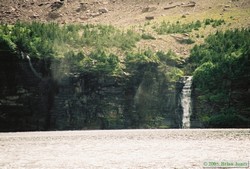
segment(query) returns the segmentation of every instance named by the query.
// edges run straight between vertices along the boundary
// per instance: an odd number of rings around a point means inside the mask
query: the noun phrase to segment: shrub
[[[184,39],[178,40],[179,43],[184,44],[192,44],[196,42],[190,38],[187,39]]]
[[[153,40],[157,39],[155,37],[149,34],[143,34],[141,35],[142,39],[149,40],[149,39]]]
[[[208,121],[208,125],[211,126],[218,128],[232,128],[239,127],[247,125],[248,122],[249,124],[249,120],[239,115],[235,114],[227,114],[221,113],[223,114],[213,115],[211,116]]]
[[[165,21],[162,22],[159,27],[156,27],[155,30],[158,34],[162,34],[177,33],[186,33],[190,32],[194,29],[198,30],[201,26],[201,23],[198,19],[198,21],[186,24],[181,24],[178,20],[176,23],[172,23],[172,24],[169,22],[166,23]]]
[[[199,30],[204,24],[204,26],[212,24],[213,27],[215,27],[219,26],[226,23],[224,22],[226,21],[219,19],[221,20],[208,19],[206,19],[202,22],[198,20],[194,22],[183,24],[179,21],[175,22],[177,23],[172,23],[163,21],[158,27],[156,26],[153,27],[153,28],[158,34],[162,34],[179,33],[188,33],[193,31],[194,30]]]

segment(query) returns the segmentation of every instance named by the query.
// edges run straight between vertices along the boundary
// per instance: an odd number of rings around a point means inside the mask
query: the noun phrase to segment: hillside
[[[175,1],[171,0],[84,0],[63,0],[59,1],[35,0],[1,0],[0,9],[0,22],[5,23],[14,23],[17,21],[24,21],[55,22],[61,24],[76,24],[80,23],[85,24],[104,24],[113,25],[123,30],[126,29],[132,29],[141,34],[152,35],[153,39],[140,40],[136,45],[135,51],[139,50],[150,49],[154,51],[167,51],[171,49],[178,54],[185,57],[189,56],[189,51],[193,46],[195,44],[189,44],[181,43],[177,40],[184,40],[188,38],[192,39],[195,43],[201,43],[207,35],[216,31],[234,28],[249,27],[250,23],[249,17],[250,11],[250,1],[246,0],[219,0],[221,1],[213,0],[210,1],[202,0],[189,1],[185,0],[179,0]],[[190,23],[198,20],[202,21],[206,19],[224,20],[225,23],[215,28],[209,27],[204,27],[201,29],[184,34],[159,34],[152,28],[159,26],[163,21],[173,23],[179,21],[182,23]]]

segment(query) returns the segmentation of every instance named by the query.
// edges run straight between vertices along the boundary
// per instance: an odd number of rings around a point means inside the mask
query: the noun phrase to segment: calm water
[[[201,168],[205,159],[220,160],[250,160],[250,155],[249,151],[250,143],[250,130],[225,130],[187,129],[171,129],[169,130],[120,130],[98,131],[74,131],[52,132],[34,132],[12,133],[0,133],[0,168],[23,168],[27,169],[40,168],[91,168],[138,168],[142,169],[147,168],[151,168],[155,169],[160,168]]]

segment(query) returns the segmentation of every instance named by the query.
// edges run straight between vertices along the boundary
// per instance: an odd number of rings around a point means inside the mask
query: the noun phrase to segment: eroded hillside
[[[250,11],[250,0],[223,0],[219,1],[213,0],[209,1],[203,0],[196,0],[192,1],[186,0],[179,0],[175,1],[171,0],[89,0],[55,0],[51,1],[45,0],[1,0],[0,11],[0,21],[4,23],[14,23],[17,21],[28,21],[55,22],[61,24],[66,24],[70,23],[77,24],[81,23],[86,24],[110,24],[121,29],[132,29],[141,34],[149,35],[153,38],[147,38],[147,36],[138,42],[134,50],[141,50],[150,49],[154,51],[167,51],[170,49],[182,56],[187,57],[194,44],[203,42],[204,37],[218,30],[221,30],[233,28],[249,27],[250,25],[249,15]],[[197,30],[186,33],[159,33],[154,30],[161,25],[163,21],[173,23],[180,22],[181,24],[195,22],[198,20],[202,22],[207,19],[224,20],[224,24],[214,27],[209,26],[205,27],[204,25]],[[187,39],[191,39],[193,43],[185,43]],[[115,53],[123,53],[121,52],[115,51]]]

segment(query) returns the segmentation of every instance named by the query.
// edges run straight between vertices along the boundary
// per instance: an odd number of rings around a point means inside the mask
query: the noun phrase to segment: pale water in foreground
[[[26,168],[30,169],[37,168],[62,168],[66,169],[79,168],[93,169],[98,168],[138,168],[142,169],[147,168],[164,168],[169,169],[176,168],[180,169],[187,168],[203,168],[204,162],[208,160],[213,161],[227,160],[230,161],[250,161],[250,129],[228,129],[224,130],[212,129],[171,129],[169,130],[120,130],[98,131],[73,131],[51,132],[34,132],[12,133],[0,133],[0,168]]]

